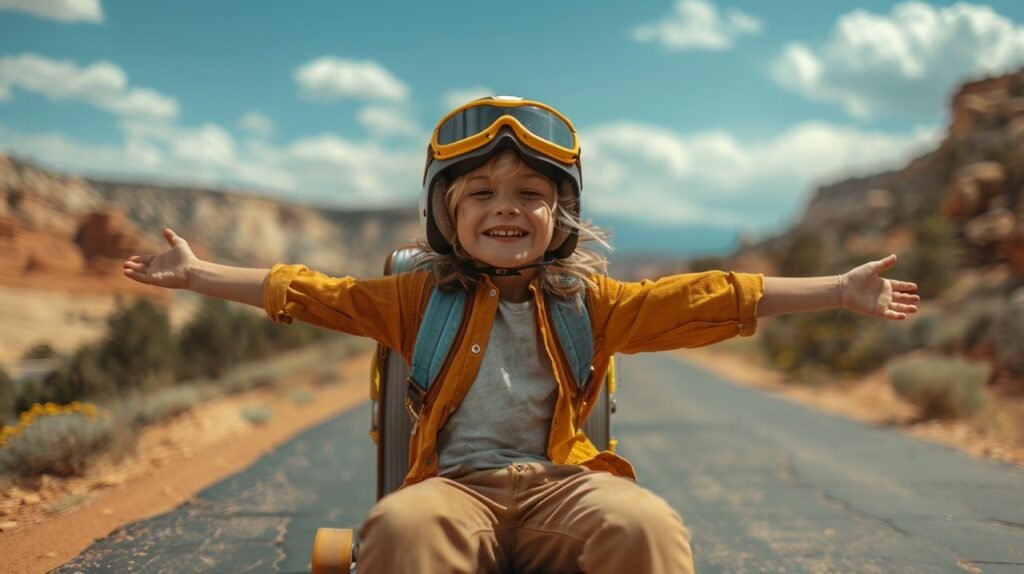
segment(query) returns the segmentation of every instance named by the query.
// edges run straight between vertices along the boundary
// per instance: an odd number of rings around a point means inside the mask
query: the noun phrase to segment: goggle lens
[[[480,105],[464,109],[447,119],[439,128],[437,137],[439,145],[448,145],[473,136],[485,131],[502,116],[510,116],[516,119],[531,133],[539,138],[567,149],[572,149],[575,145],[575,138],[572,128],[561,118],[547,110],[534,106],[509,107],[485,105]]]

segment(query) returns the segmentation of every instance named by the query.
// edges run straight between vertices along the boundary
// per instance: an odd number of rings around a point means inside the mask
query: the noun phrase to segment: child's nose
[[[508,200],[503,200],[496,203],[495,208],[495,213],[498,215],[513,215],[519,213],[519,208],[512,201]]]

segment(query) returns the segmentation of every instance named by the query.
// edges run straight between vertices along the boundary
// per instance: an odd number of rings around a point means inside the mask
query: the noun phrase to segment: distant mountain
[[[920,265],[927,259],[920,254],[927,249],[950,249],[959,267],[1002,266],[1013,276],[1024,277],[1024,71],[964,84],[951,100],[952,120],[945,138],[935,150],[909,162],[903,169],[837,182],[817,189],[797,224],[782,234],[743,246],[717,262],[723,267],[777,273],[796,259],[817,259],[817,271],[842,269],[844,264],[894,252],[912,255]],[[941,248],[936,242],[946,234],[935,229],[948,229],[950,242]]]
[[[53,172],[23,160],[0,155],[0,282],[24,287],[75,290],[87,285],[89,291],[101,291],[105,282],[115,291],[131,290],[130,282],[121,278],[120,263],[128,255],[163,250],[161,230],[168,226],[187,239],[198,254],[226,264],[268,266],[276,262],[304,263],[326,273],[365,276],[379,275],[385,258],[394,246],[414,240],[419,228],[415,209],[356,211],[313,208],[237,191],[91,180]]]

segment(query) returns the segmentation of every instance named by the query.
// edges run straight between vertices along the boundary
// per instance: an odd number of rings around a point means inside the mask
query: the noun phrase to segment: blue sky
[[[768,2],[704,0],[486,3],[454,1],[428,3],[220,1],[0,0],[0,149],[55,167],[89,175],[250,188],[296,201],[353,207],[416,203],[428,135],[437,119],[458,102],[485,94],[511,94],[542,100],[567,113],[582,134],[586,214],[614,229],[620,251],[707,252],[730,245],[738,232],[765,236],[793,222],[816,184],[902,165],[908,157],[934,146],[948,122],[947,100],[959,81],[1016,70],[1024,63],[1024,4],[1007,0],[982,4],[938,2]]]

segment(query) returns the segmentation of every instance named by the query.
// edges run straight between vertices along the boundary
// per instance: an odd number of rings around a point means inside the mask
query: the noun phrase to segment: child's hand
[[[908,314],[916,313],[920,297],[913,293],[918,289],[915,283],[882,278],[881,274],[893,268],[898,258],[893,254],[881,260],[873,261],[854,268],[841,276],[842,286],[840,302],[842,307],[865,315],[895,320],[904,320]]]
[[[164,237],[171,248],[161,254],[155,255],[132,256],[123,263],[123,269],[124,275],[136,281],[161,287],[179,289],[188,287],[189,273],[198,260],[185,240],[168,228],[163,231]]]

